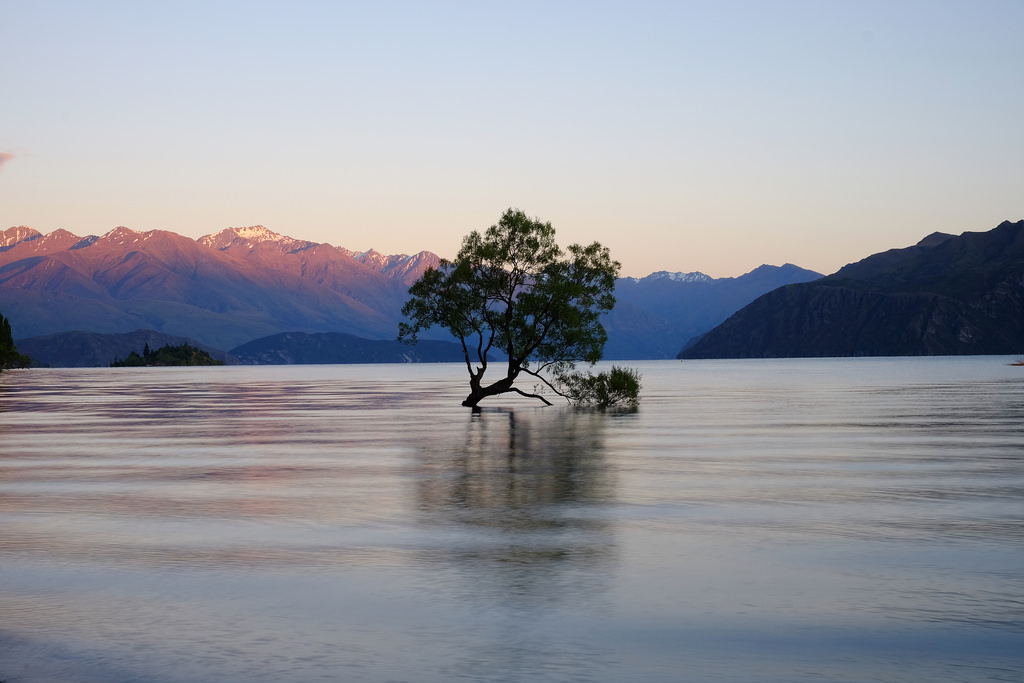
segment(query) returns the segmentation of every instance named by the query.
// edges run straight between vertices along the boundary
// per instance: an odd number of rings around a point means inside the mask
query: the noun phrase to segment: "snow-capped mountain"
[[[317,245],[313,242],[296,239],[282,235],[260,225],[247,227],[227,228],[217,233],[203,236],[196,240],[202,245],[222,251],[233,248],[244,248],[250,250],[267,243],[274,245],[278,249],[287,253],[294,253]]]
[[[662,270],[654,272],[643,278],[630,277],[622,279],[636,283],[645,280],[666,280],[684,283],[708,282],[714,279],[705,274],[698,271],[690,272],[671,272]]]
[[[42,235],[36,230],[26,226],[17,226],[9,229],[0,234],[0,250],[12,246],[19,242],[38,238]]]
[[[439,258],[433,253],[424,251],[411,256],[406,254],[386,255],[371,249],[363,252],[355,252],[341,247],[290,238],[259,225],[243,228],[228,228],[217,233],[200,237],[198,243],[221,251],[247,255],[257,250],[267,250],[295,255],[308,250],[335,256],[340,259],[352,259],[409,286],[418,279],[427,268],[439,264]]]
[[[190,337],[217,348],[228,349],[256,338],[285,331],[344,332],[371,338],[394,338],[408,286],[440,258],[428,252],[384,257],[380,262],[356,259],[356,252],[281,235],[261,226],[228,229],[195,240],[164,230],[140,232],[119,226],[101,236],[80,237],[62,228],[46,235],[22,226],[0,232],[0,308],[21,338],[74,330],[120,333],[144,328]]]
[[[360,262],[370,266],[379,271],[410,286],[430,267],[438,267],[439,259],[430,252],[421,252],[411,256],[403,254],[393,255],[384,255],[372,249],[368,251],[353,254],[353,258]]]

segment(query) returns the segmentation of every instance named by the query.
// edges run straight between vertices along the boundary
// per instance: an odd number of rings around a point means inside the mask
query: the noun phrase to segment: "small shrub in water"
[[[634,408],[638,405],[641,386],[641,374],[634,369],[613,366],[609,372],[601,372],[596,375],[579,373],[564,375],[559,379],[566,397],[575,405],[599,408],[620,407]]]

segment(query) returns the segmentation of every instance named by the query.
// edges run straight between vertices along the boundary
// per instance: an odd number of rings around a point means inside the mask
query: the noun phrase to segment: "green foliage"
[[[27,356],[18,352],[14,342],[10,322],[0,313],[0,370],[15,368],[24,368],[30,365],[31,359]]]
[[[177,346],[166,345],[153,352],[147,343],[141,356],[135,351],[130,352],[126,358],[113,361],[109,367],[140,367],[163,366],[201,366],[224,365],[223,361],[213,359],[207,352],[185,343]]]
[[[466,236],[455,261],[443,260],[438,269],[430,269],[408,290],[411,296],[401,311],[410,322],[400,324],[399,339],[414,344],[420,331],[436,326],[449,330],[461,344],[470,379],[471,392],[462,405],[475,408],[481,399],[510,391],[551,403],[538,393],[526,393],[513,385],[522,373],[531,376],[556,393],[564,395],[546,375],[565,376],[572,372],[578,360],[593,364],[601,358],[607,337],[599,317],[614,307],[613,291],[620,264],[611,259],[608,249],[595,242],[587,246],[572,244],[564,252],[557,244],[552,224],[529,218],[521,211],[510,209],[482,235],[477,230]],[[488,385],[483,382],[492,353],[506,357],[504,374]]]
[[[573,404],[583,407],[593,407],[601,409],[613,407],[636,408],[639,402],[639,395],[641,388],[641,376],[639,372],[630,368],[621,368],[614,365],[609,372],[601,372],[597,374],[573,372],[556,378],[561,387],[561,391]]]

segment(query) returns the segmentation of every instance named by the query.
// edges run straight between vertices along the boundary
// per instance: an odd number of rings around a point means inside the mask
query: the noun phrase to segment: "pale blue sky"
[[[123,225],[137,230],[166,229],[195,237],[232,226],[259,224],[293,237],[391,253],[430,250],[453,257],[465,232],[490,226],[509,205],[553,223],[562,242],[600,240],[623,265],[623,275],[643,275],[656,270],[700,270],[717,277],[740,275],[763,263],[791,262],[827,273],[877,251],[912,244],[930,232],[982,231],[1024,214],[1024,1],[816,2],[64,2],[0,0],[0,229],[24,223],[46,233],[60,227],[85,236]]]

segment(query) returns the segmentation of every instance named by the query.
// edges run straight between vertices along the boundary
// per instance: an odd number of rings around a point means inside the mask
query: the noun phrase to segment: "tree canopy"
[[[566,382],[577,376],[575,362],[595,363],[600,360],[607,337],[599,317],[614,307],[613,291],[620,264],[611,259],[609,250],[596,242],[586,246],[572,244],[564,251],[557,245],[552,224],[527,217],[521,210],[510,209],[483,234],[475,231],[466,236],[455,260],[443,260],[437,269],[430,269],[408,290],[411,296],[401,311],[409,321],[400,324],[399,339],[415,344],[419,332],[436,326],[449,330],[461,344],[470,379],[470,392],[462,405],[474,408],[486,397],[513,392],[551,404],[543,394],[549,391],[573,401],[575,396],[566,390]],[[503,356],[504,373],[488,384],[484,379],[493,356]],[[536,382],[531,393],[513,384],[524,374]]]
[[[0,371],[12,368],[21,368],[28,367],[32,360],[27,356],[18,352],[14,342],[10,322],[0,313]]]

